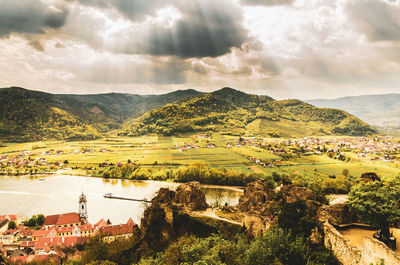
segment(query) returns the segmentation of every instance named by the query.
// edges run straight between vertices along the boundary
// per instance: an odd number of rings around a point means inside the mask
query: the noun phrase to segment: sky
[[[0,0],[0,87],[18,86],[53,93],[73,93],[77,94],[119,92],[141,94],[160,94],[182,89],[194,89],[206,92],[226,87],[231,87],[253,94],[268,95],[278,99],[290,98],[309,99],[385,93],[400,93],[400,0]]]

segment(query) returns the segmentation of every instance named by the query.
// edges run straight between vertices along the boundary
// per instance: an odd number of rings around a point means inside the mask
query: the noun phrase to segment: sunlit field
[[[97,167],[101,163],[125,163],[129,160],[139,164],[143,167],[156,169],[174,168],[198,162],[206,164],[210,167],[227,168],[234,170],[259,173],[272,174],[272,172],[283,173],[290,175],[303,175],[309,177],[318,177],[337,176],[342,174],[343,170],[347,169],[349,175],[357,177],[366,172],[376,172],[383,177],[391,177],[400,175],[400,169],[398,164],[381,161],[373,161],[357,157],[354,153],[348,152],[346,156],[352,157],[351,161],[346,162],[330,158],[325,154],[317,155],[305,155],[291,158],[279,156],[257,146],[236,146],[235,142],[239,137],[216,135],[210,138],[187,135],[179,137],[162,137],[154,136],[132,137],[113,137],[96,140],[71,142],[59,141],[47,141],[24,143],[10,143],[0,149],[1,155],[11,155],[30,150],[32,157],[43,157],[49,162],[59,162],[68,161],[70,167]],[[251,157],[259,159],[265,162],[275,162],[276,166],[272,167],[263,166],[255,162]],[[182,150],[185,145],[196,146]],[[263,139],[269,141],[275,139]],[[216,145],[211,147],[207,145]]]

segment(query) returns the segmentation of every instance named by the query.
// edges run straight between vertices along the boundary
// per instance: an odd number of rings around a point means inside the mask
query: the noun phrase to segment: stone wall
[[[362,250],[351,246],[350,241],[343,236],[339,231],[335,229],[332,225],[325,221],[324,226],[324,234],[325,232],[324,243],[326,248],[330,249],[337,258],[341,264],[346,265],[361,265],[380,264],[381,259],[384,260],[386,265],[391,265],[400,264],[400,256],[398,255],[383,243],[371,237],[366,236],[363,241],[363,246]]]
[[[345,239],[341,233],[335,229],[332,225],[325,221],[324,226],[324,233],[325,235],[324,240],[324,244],[326,248],[330,249],[340,262],[344,265],[359,265],[361,258],[361,252],[357,247],[352,247],[349,240]]]
[[[395,264],[400,264],[400,256],[393,251],[389,248],[383,243],[371,237],[368,236],[364,238],[363,243],[362,257],[361,260],[360,265],[380,264],[380,260],[383,259],[386,265]]]

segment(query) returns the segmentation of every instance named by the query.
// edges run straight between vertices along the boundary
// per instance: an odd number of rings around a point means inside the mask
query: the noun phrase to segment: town
[[[119,238],[129,238],[132,234],[135,223],[131,218],[125,224],[112,225],[110,221],[102,219],[94,224],[88,223],[87,201],[86,196],[82,193],[79,198],[79,212],[65,213],[46,216],[43,223],[37,224],[32,227],[25,225],[20,215],[0,215],[0,251],[3,258],[10,262],[20,263],[45,261],[51,258],[57,257],[61,259],[73,249],[83,250],[84,245],[90,237],[101,235],[104,241],[111,242]]]

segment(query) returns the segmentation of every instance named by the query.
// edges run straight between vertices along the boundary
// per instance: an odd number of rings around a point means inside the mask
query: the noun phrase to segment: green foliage
[[[389,236],[389,225],[396,225],[400,220],[400,180],[396,178],[387,182],[376,181],[362,182],[355,186],[353,186],[349,195],[348,204],[351,210],[357,214],[362,221],[380,229],[385,236]]]
[[[27,220],[26,220],[22,223],[25,223],[23,224],[29,227],[42,226],[45,220],[45,216],[42,214],[38,214],[40,215],[34,215],[30,218]]]
[[[295,124],[303,126],[312,126],[309,122],[313,122],[315,126],[319,126],[319,132],[323,134],[358,135],[364,135],[376,133],[375,129],[358,119],[343,111],[332,109],[320,109],[298,100],[290,100],[276,101],[269,98],[246,94],[229,88],[225,88],[209,94],[200,95],[174,104],[169,104],[161,108],[153,110],[138,118],[125,123],[122,128],[121,135],[142,135],[153,133],[164,135],[173,135],[179,133],[215,130],[240,133],[246,133],[246,126],[256,120],[281,121],[295,122]],[[273,126],[266,131],[269,134],[273,133]],[[256,133],[265,133],[264,129]]]
[[[16,229],[16,225],[15,221],[9,221],[8,225],[8,229]]]
[[[316,226],[316,222],[312,216],[315,216],[315,212],[313,212],[309,209],[304,201],[298,201],[289,204],[285,204],[281,206],[281,210],[278,217],[278,225],[284,229],[292,231],[292,234],[296,236],[299,235],[304,235],[308,237],[311,233],[311,229],[312,229]]]
[[[126,119],[131,116],[137,117],[147,111],[184,98],[201,93],[193,90],[178,91],[163,95],[142,96],[136,95],[111,93],[109,94],[87,95],[57,95],[41,92],[28,90],[16,87],[0,89],[0,137],[8,141],[33,141],[45,139],[85,140],[99,138],[101,133],[118,128],[121,123]]]
[[[175,182],[184,182],[197,181],[203,184],[222,185],[243,186],[257,179],[262,178],[267,180],[271,188],[275,188],[275,183],[273,177],[262,174],[235,171],[224,168],[209,168],[205,163],[193,163],[188,166],[182,166],[175,170],[166,170],[158,172],[153,172],[150,170],[142,168],[136,164],[129,164],[113,166],[101,171],[100,175],[105,178],[118,178],[138,180],[172,180]]]
[[[143,259],[137,264],[142,265],[164,264],[166,265],[195,264],[257,265],[261,264],[308,265],[337,265],[338,263],[332,253],[321,247],[314,248],[309,246],[306,242],[303,237],[293,237],[282,229],[272,228],[263,236],[250,241],[241,236],[235,238],[230,240],[215,234],[204,238],[200,238],[193,236],[186,236],[182,237],[176,242],[172,244],[163,252],[157,255]]]

